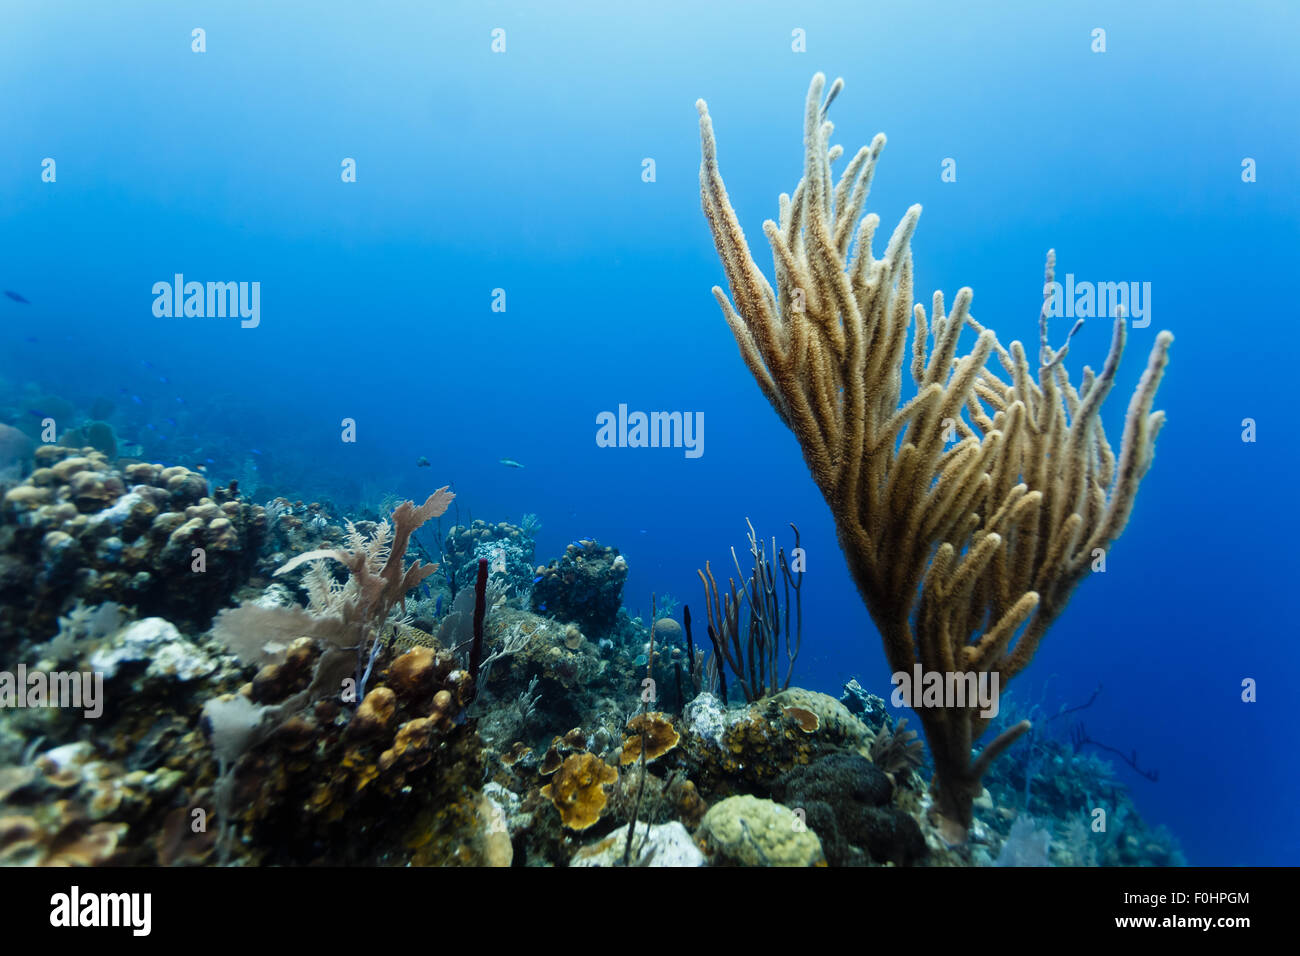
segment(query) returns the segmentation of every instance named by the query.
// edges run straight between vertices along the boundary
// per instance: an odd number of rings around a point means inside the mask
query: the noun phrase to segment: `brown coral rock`
[[[402,698],[409,701],[414,701],[424,698],[432,690],[435,674],[435,653],[431,647],[417,646],[398,657],[391,666],[386,680]]]
[[[544,756],[541,765],[539,769],[539,773],[544,776],[552,774],[559,770],[563,763],[563,761],[554,742]]]
[[[49,502],[51,498],[51,491],[47,488],[30,485],[20,485],[6,492],[4,500],[6,506],[19,510],[27,510],[34,509]]]
[[[502,756],[501,760],[505,766],[510,767],[524,758],[531,753],[531,748],[522,742],[515,742],[507,753]]]
[[[618,771],[593,754],[585,752],[569,756],[556,773],[551,782],[541,789],[542,795],[551,801],[559,812],[564,826],[574,830],[584,830],[598,821],[608,799],[604,788],[618,781]]]
[[[683,822],[690,828],[696,827],[707,811],[708,805],[698,791],[694,783],[688,779],[674,786],[670,791],[670,796],[673,800],[677,811]]]
[[[353,722],[356,733],[367,736],[376,735],[387,729],[394,717],[397,705],[396,696],[390,688],[381,686],[373,689],[367,694],[358,707]]]
[[[680,740],[680,736],[674,728],[670,719],[662,712],[649,712],[635,716],[628,721],[627,728],[635,734],[625,739],[619,764],[625,766],[639,759],[644,741],[647,762],[654,760],[675,748]]]
[[[428,718],[418,718],[402,724],[398,731],[392,747],[381,754],[379,762],[379,769],[385,772],[400,761],[404,765],[411,768],[420,766],[427,762],[431,756],[432,744],[435,728],[435,720]]]
[[[564,642],[566,647],[571,650],[578,650],[582,645],[584,640],[584,636],[578,626],[574,624],[569,624],[566,629],[565,633]]]
[[[54,465],[51,469],[56,480],[61,483],[66,483],[75,475],[81,472],[95,469],[101,463],[87,457],[75,457],[63,460]]]

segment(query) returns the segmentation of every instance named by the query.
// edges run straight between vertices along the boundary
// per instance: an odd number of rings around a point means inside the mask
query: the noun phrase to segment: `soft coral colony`
[[[1064,370],[1068,342],[1055,351],[1048,343],[1048,293],[1053,283],[1054,253],[1048,255],[1036,367],[1018,340],[1006,348],[970,314],[972,291],[963,287],[945,314],[943,294],[935,292],[932,315],[912,300],[911,239],[921,211],[915,204],[903,216],[879,261],[871,253],[878,216],[861,214],[885,137],[881,133],[853,157],[836,185],[829,170],[843,149],[829,144],[828,109],[843,85],[837,78],[823,100],[825,77],[815,75],[805,104],[805,174],[792,196],[780,196],[780,223],[766,221],[763,230],[774,252],[775,292],[754,261],[721,179],[711,119],[703,100],[697,102],[703,151],[700,181],[704,209],[730,284],[735,307],[718,286],[713,290],[749,369],[780,418],[796,435],[811,473],[830,508],[851,574],[880,633],[893,672],[996,673],[1003,683],[1023,670],[1099,551],[1109,548],[1129,519],[1139,483],[1150,466],[1164,413],[1151,410],[1173,335],[1160,332],[1129,407],[1118,460],[1101,426],[1100,408],[1112,387],[1127,333],[1123,316],[1116,317],[1111,348],[1100,375],[1087,368],[1077,389]],[[1030,728],[1026,722],[1007,729],[972,759],[971,747],[988,724],[974,705],[918,709],[935,764],[934,795],[941,813],[957,828],[967,827],[989,763]],[[915,318],[910,370],[918,394],[900,402],[909,326]],[[959,338],[966,328],[978,335],[972,351],[958,357]]]
[[[60,444],[24,451],[33,473],[0,489],[0,648],[37,668],[104,672],[104,718],[84,722],[59,709],[0,710],[0,863],[512,865],[978,865],[999,862],[1160,864],[1180,859],[1171,838],[1144,825],[1104,765],[1043,734],[1016,745],[1028,724],[1005,719],[977,757],[971,753],[986,724],[973,708],[918,709],[934,775],[927,786],[921,741],[855,680],[837,698],[790,685],[802,641],[802,563],[749,528],[750,564],[723,585],[704,561],[704,620],[658,612],[677,602],[652,597],[649,621],[622,606],[629,561],[614,547],[579,537],[548,561],[536,556],[537,520],[461,523],[448,488],[347,521],[329,504],[250,503],[235,485],[210,490],[204,476]],[[1005,348],[969,314],[970,291],[913,310],[909,242],[920,209],[909,210],[880,261],[870,254],[876,216],[860,218],[883,138],[860,151],[834,186],[826,99],[820,75],[808,91],[804,180],[765,229],[776,256],[775,290],[754,263],[720,180],[711,120],[700,102],[703,202],[732,290],[716,294],[758,385],[796,437],[837,524],[841,545],[894,668],[1014,675],[1023,669],[1089,564],[1124,528],[1163,417],[1150,409],[1171,338],[1161,333],[1131,404],[1118,454],[1108,444],[1097,413],[1113,382],[1126,330],[1120,320],[1104,369],[1072,384],[1042,322],[1036,370],[1018,341]],[[1090,833],[1080,814],[1101,803],[1116,825],[1106,834]],[[915,396],[902,402],[901,380],[912,319]],[[196,576],[189,560],[196,547],[208,552],[207,572]],[[957,355],[964,328],[978,337],[972,352]]]

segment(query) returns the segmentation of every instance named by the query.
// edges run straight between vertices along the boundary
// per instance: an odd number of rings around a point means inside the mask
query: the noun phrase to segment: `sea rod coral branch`
[[[1157,335],[1143,376],[1129,406],[1118,458],[1105,437],[1099,410],[1112,386],[1128,332],[1123,316],[1116,317],[1110,351],[1099,375],[1087,368],[1076,387],[1062,364],[1069,340],[1054,352],[1048,345],[1046,290],[1035,368],[1018,341],[1006,348],[971,315],[972,291],[963,287],[946,310],[943,295],[936,292],[931,316],[914,299],[910,244],[922,207],[909,207],[878,260],[871,249],[879,217],[862,212],[885,138],[881,133],[854,155],[836,184],[830,170],[843,151],[831,145],[827,110],[843,84],[837,79],[823,101],[825,77],[818,73],[809,88],[804,114],[804,176],[791,196],[781,195],[779,221],[762,224],[774,256],[774,288],[755,262],[721,178],[712,121],[703,100],[697,101],[702,146],[701,201],[731,290],[712,289],[744,360],[766,398],[800,443],[807,466],[830,508],[851,574],[879,631],[892,669],[1011,679],[1024,668],[1099,552],[1104,552],[1124,529],[1165,415],[1151,410],[1173,337],[1166,331]],[[1012,727],[973,758],[971,747],[988,722],[974,706],[947,702],[918,710],[935,763],[934,791],[939,811],[951,822],[966,827],[987,765],[1029,726]],[[916,395],[903,397],[903,365],[909,364]],[[959,339],[968,328],[976,339],[963,355]],[[1049,252],[1045,291],[1054,281],[1054,254]]]

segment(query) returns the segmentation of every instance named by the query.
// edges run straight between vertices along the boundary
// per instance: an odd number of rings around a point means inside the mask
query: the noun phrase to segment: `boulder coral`
[[[76,597],[91,605],[114,601],[135,607],[142,616],[157,615],[175,623],[204,626],[252,572],[265,531],[264,510],[217,489],[210,497],[206,478],[184,467],[139,463],[116,470],[98,450],[45,445],[35,451],[36,470],[23,482],[7,491],[0,503],[0,640],[23,633],[53,634],[58,613]]]
[[[792,867],[825,866],[826,860],[818,834],[807,828],[791,809],[769,800],[746,795],[728,798],[713,806],[705,815],[696,836],[697,844],[714,865],[769,866]]]

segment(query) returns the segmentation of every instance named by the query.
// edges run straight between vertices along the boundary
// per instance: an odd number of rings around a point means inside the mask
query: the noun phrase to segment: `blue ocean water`
[[[788,546],[794,521],[809,556],[797,684],[834,694],[851,676],[882,695],[890,685],[878,638],[846,571],[829,514],[790,436],[755,388],[709,290],[724,279],[699,206],[696,97],[708,99],[729,192],[761,265],[769,263],[760,225],[800,177],[803,97],[816,70],[847,82],[832,111],[837,141],[852,151],[882,129],[889,137],[868,204],[888,230],[914,202],[926,207],[913,243],[919,299],[971,285],[976,316],[1006,340],[1036,336],[1044,253],[1055,247],[1061,276],[1151,284],[1151,326],[1134,330],[1105,419],[1113,439],[1157,330],[1177,336],[1157,403],[1169,416],[1131,521],[1102,574],[1086,580],[1013,690],[1056,710],[1104,689],[1086,715],[1089,734],[1160,770],[1156,784],[1115,763],[1145,817],[1173,829],[1192,864],[1295,864],[1300,856],[1296,768],[1295,511],[1288,506],[1297,458],[1288,418],[1285,281],[1297,268],[1300,86],[1292,49],[1300,17],[1290,4],[1005,4],[993,9],[942,2],[892,6],[658,3],[642,7],[452,3],[140,3],[127,8],[8,0],[0,15],[0,285],[29,301],[0,298],[0,377],[80,401],[111,398],[114,425],[152,461],[207,465],[214,480],[349,507],[453,484],[466,511],[492,521],[539,515],[539,560],[583,536],[620,547],[632,568],[624,603],[644,616],[654,593],[702,605],[697,567],[730,568],[730,547],[744,555],[746,520]],[[704,414],[703,451],[598,448],[596,415],[619,408]],[[260,282],[260,320],[155,316],[154,285],[186,280]],[[1073,340],[1070,369],[1102,362],[1111,332],[1094,319]],[[1258,681],[1258,702],[1241,701],[1245,679]],[[355,421],[356,442],[340,441],[344,419]],[[1244,419],[1257,423],[1257,441],[1242,441]]]

